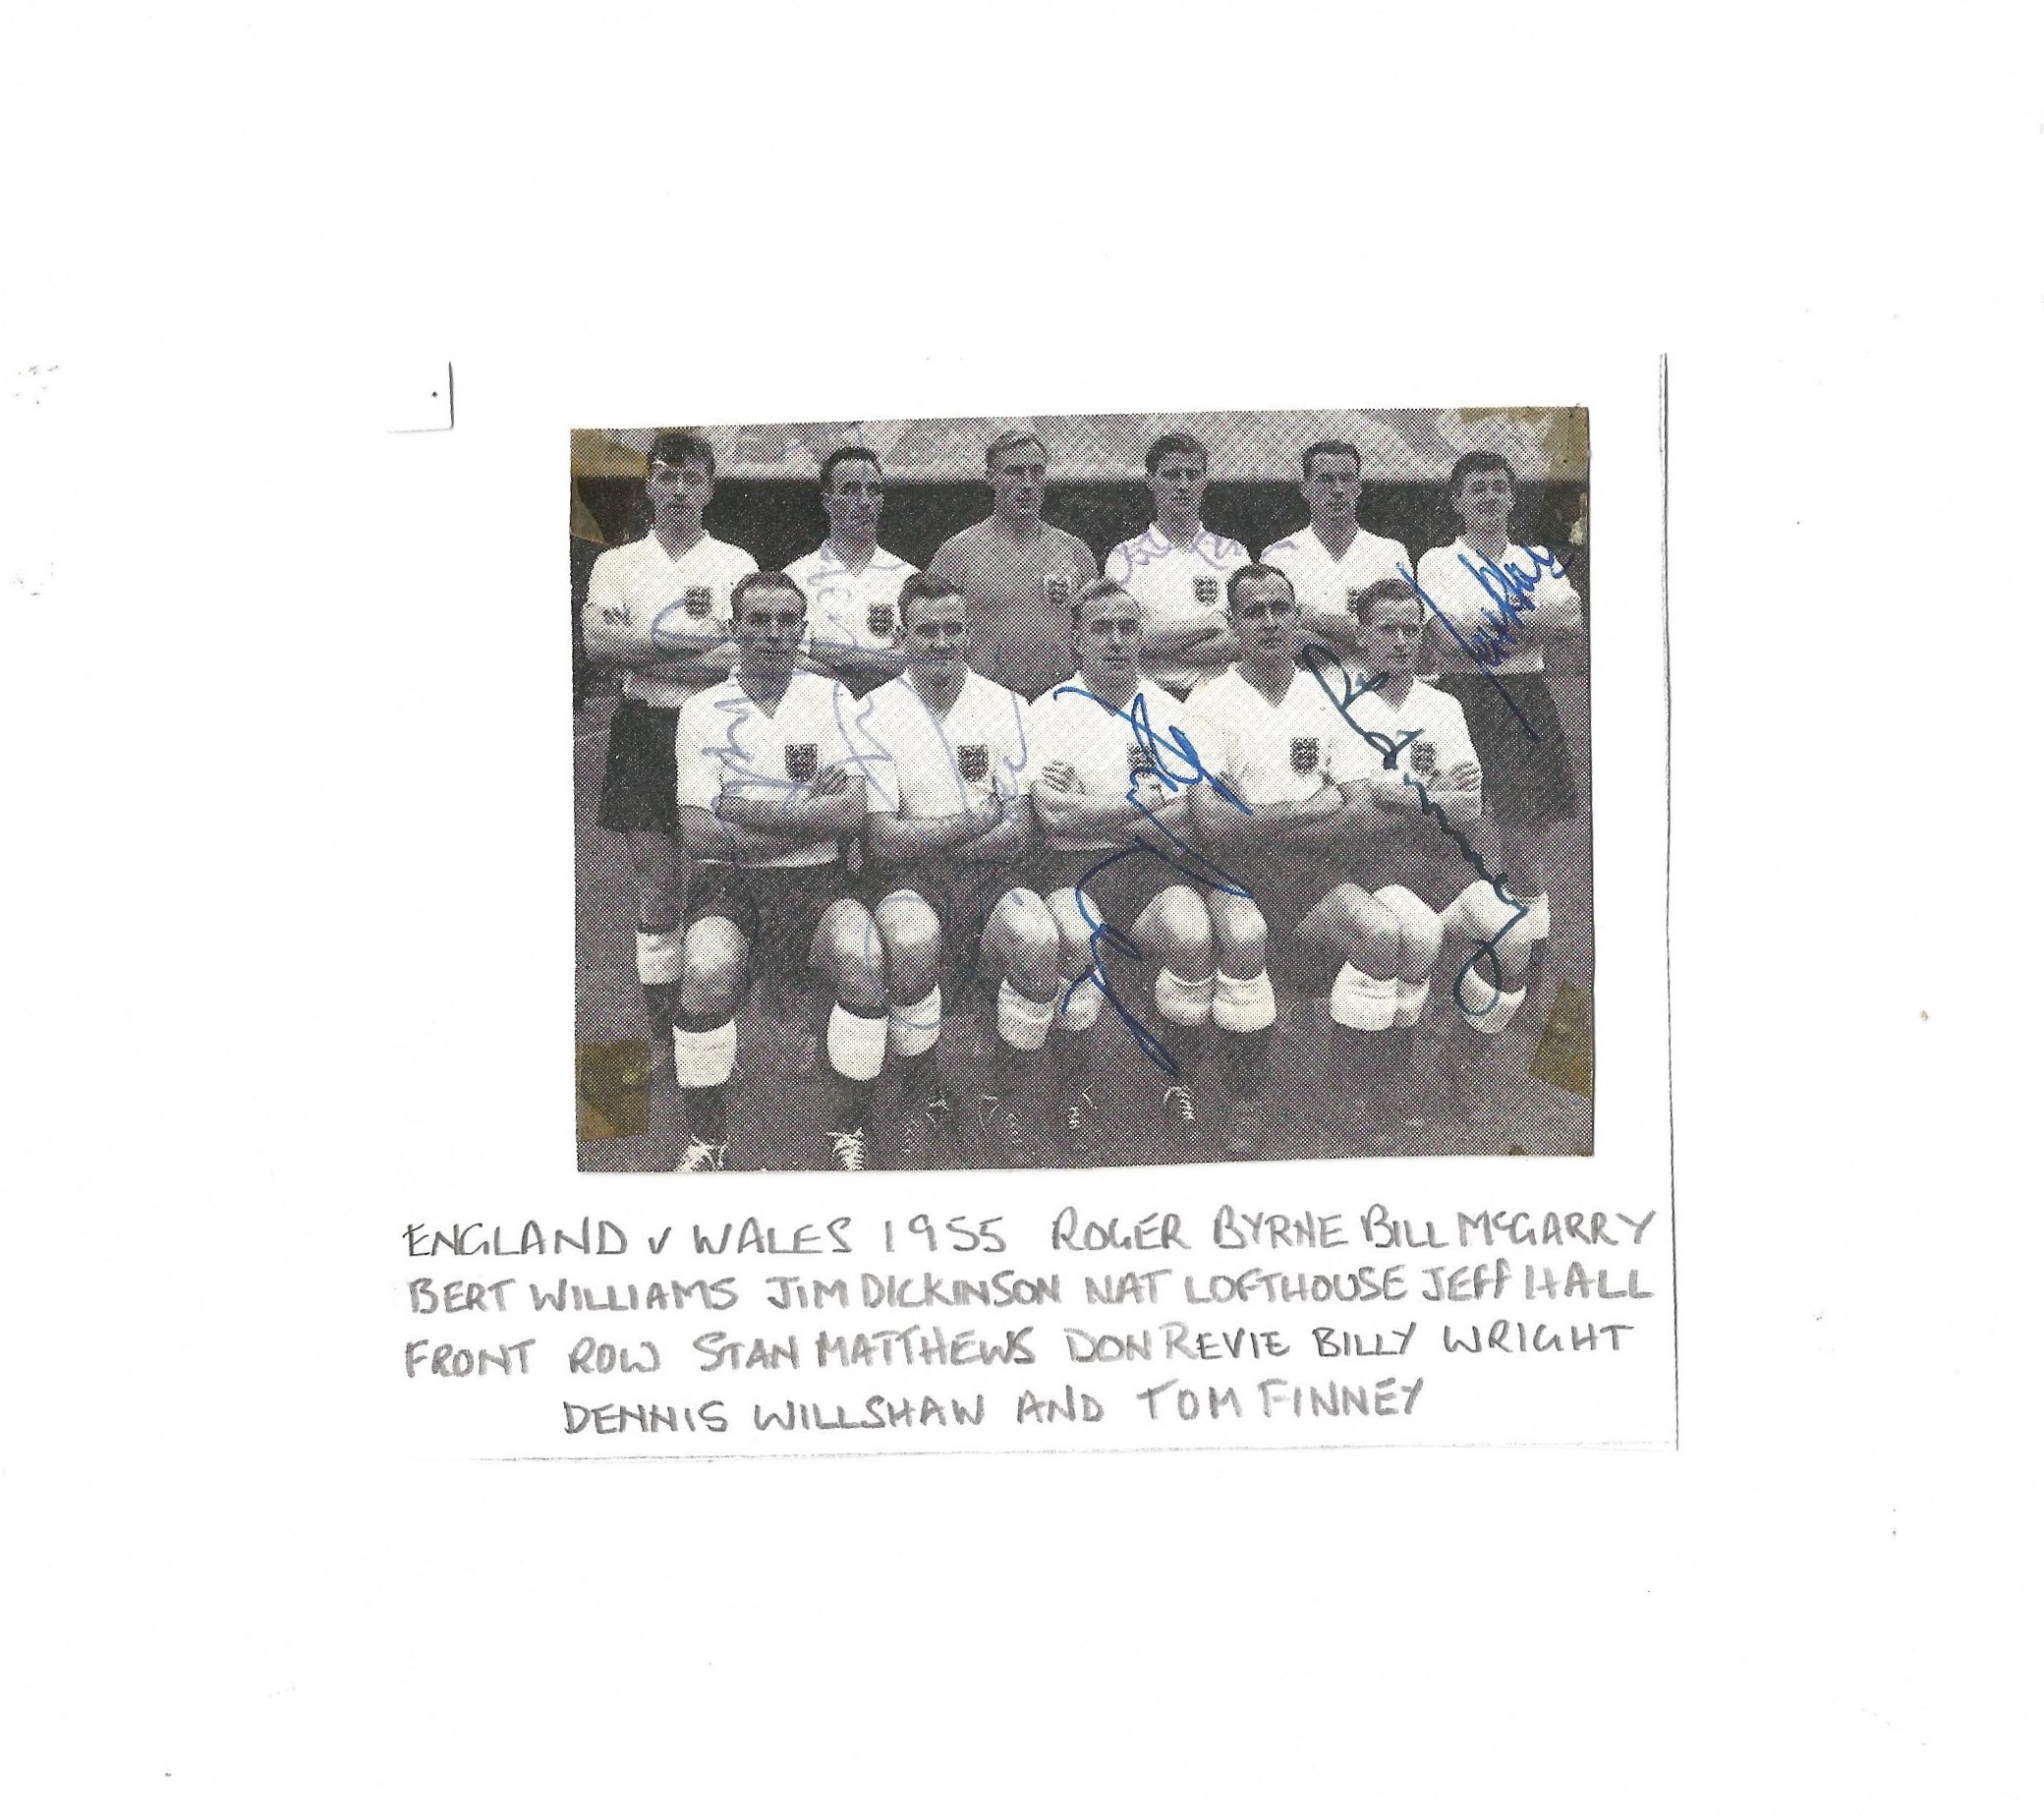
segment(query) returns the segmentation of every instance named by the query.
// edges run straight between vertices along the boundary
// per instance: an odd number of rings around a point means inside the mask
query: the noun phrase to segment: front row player
[[[1161,1109],[1167,1137],[1188,1137],[1196,1113],[1189,1069],[1210,1019],[1225,1030],[1256,1028],[1261,1000],[1250,981],[1262,971],[1263,922],[1248,899],[1216,888],[1191,852],[1189,803],[1168,732],[1181,704],[1138,664],[1152,616],[1127,590],[1106,578],[1083,586],[1073,600],[1078,675],[1039,697],[1030,710],[1028,739],[1033,801],[1045,841],[1036,877],[1060,932],[1062,982],[1051,1039],[1055,1135],[1070,1157],[1097,1109],[1087,1080],[1106,984],[1112,986],[1119,1009],[1148,1032],[1148,1008],[1120,979],[1132,954],[1155,979],[1141,988],[1164,1022],[1145,1048],[1164,1088]],[[1217,998],[1217,950],[1228,993]],[[1173,777],[1160,775],[1160,757]]]
[[[957,1108],[936,1058],[942,1005],[977,980],[996,987],[994,1061],[976,1120],[981,1163],[994,1166],[1030,1166],[1034,1162],[1023,1112],[1025,1092],[1057,1007],[1060,981],[1058,929],[1042,900],[1026,883],[1023,860],[1032,833],[1023,699],[967,667],[964,605],[954,585],[927,572],[904,583],[899,603],[909,661],[905,674],[874,691],[857,711],[860,757],[866,767],[865,883],[883,947],[892,1049],[906,1062],[900,1166],[922,1167],[956,1135]]]
[[[1508,1024],[1523,1003],[1532,941],[1525,906],[1497,888],[1482,872],[1498,877],[1498,835],[1482,815],[1484,779],[1458,700],[1415,678],[1426,644],[1426,610],[1413,585],[1393,577],[1362,588],[1355,607],[1362,666],[1371,687],[1353,695],[1345,713],[1367,747],[1372,801],[1391,820],[1364,845],[1358,881],[1410,931],[1436,920],[1435,947],[1446,941],[1449,995],[1469,1036],[1455,1044],[1457,1055],[1480,1071],[1489,1046],[1471,1047]],[[1381,1062],[1391,1109],[1414,1117],[1412,1037],[1426,1010],[1432,981],[1413,966],[1426,953],[1424,940],[1401,950],[1393,1028]],[[1493,1083],[1472,1080],[1479,1104],[1494,1103]]]
[[[1244,648],[1241,660],[1194,692],[1181,712],[1205,775],[1192,789],[1192,817],[1200,848],[1247,888],[1271,935],[1269,961],[1302,984],[1334,972],[1329,997],[1336,1064],[1329,1080],[1334,1116],[1361,1129],[1364,1078],[1382,1075],[1384,1034],[1396,1025],[1402,996],[1415,1017],[1441,944],[1440,919],[1415,898],[1384,902],[1355,883],[1367,840],[1391,825],[1393,816],[1380,804],[1371,750],[1316,676],[1297,662],[1305,631],[1288,579],[1277,568],[1253,563],[1228,579],[1228,621]],[[1232,1156],[1252,1156],[1262,1144],[1265,1119],[1261,1087],[1275,1009],[1261,952],[1256,980],[1235,983],[1234,991],[1255,995],[1256,1015],[1237,1020],[1250,1027],[1221,1048],[1234,1111],[1227,1149]]]
[[[739,582],[731,597],[738,663],[728,682],[699,691],[680,711],[675,739],[680,839],[693,864],[686,901],[673,1054],[691,1124],[684,1170],[717,1170],[727,1166],[727,1094],[736,1055],[735,1018],[756,969],[787,977],[807,971],[825,976],[832,1001],[818,1047],[824,1072],[824,1118],[834,1168],[865,1167],[865,1109],[884,1060],[889,1020],[873,918],[851,893],[842,862],[842,842],[866,824],[867,788],[846,737],[856,704],[840,683],[795,668],[807,621],[805,597],[782,573],[756,573]]]

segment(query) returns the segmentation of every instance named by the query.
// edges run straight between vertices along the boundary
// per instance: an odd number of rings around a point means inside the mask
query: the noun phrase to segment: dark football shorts
[[[655,708],[628,696],[619,701],[610,720],[604,778],[596,819],[597,826],[616,831],[659,831],[674,835],[678,825],[675,740],[679,710]]]
[[[1047,901],[1063,889],[1083,886],[1084,899],[1096,923],[1127,935],[1161,893],[1173,885],[1183,885],[1203,895],[1209,884],[1208,876],[1195,865],[1177,866],[1143,846],[1129,845],[1073,853],[1045,849],[1035,856],[1036,888]],[[1163,835],[1152,833],[1153,845],[1167,846]]]
[[[942,981],[947,989],[960,989],[979,979],[983,958],[983,937],[993,912],[1012,889],[1029,889],[1018,862],[931,864],[877,870],[869,859],[868,868],[859,879],[861,900],[873,908],[893,891],[912,890],[932,908],[942,930],[943,955]]]
[[[1281,855],[1234,855],[1224,867],[1246,890],[1267,924],[1267,966],[1274,979],[1300,989],[1330,980],[1344,958],[1333,949],[1293,938],[1297,928],[1336,886],[1353,879],[1356,864],[1305,841]]]
[[[1539,827],[1576,816],[1578,807],[1565,743],[1549,683],[1542,673],[1489,675],[1479,672],[1443,674],[1438,686],[1461,703],[1470,739],[1482,770],[1484,808],[1499,826]]]
[[[1430,821],[1416,821],[1404,829],[1367,838],[1354,866],[1353,877],[1363,888],[1373,893],[1391,885],[1403,885],[1435,910],[1442,910],[1482,873],[1463,854],[1453,838]],[[1463,837],[1475,851],[1474,837],[1465,831]]]
[[[713,916],[733,922],[750,944],[749,972],[786,980],[806,971],[809,947],[820,922],[833,901],[854,896],[842,865],[832,863],[788,867],[741,867],[719,862],[698,863],[690,873],[683,918],[684,929]]]

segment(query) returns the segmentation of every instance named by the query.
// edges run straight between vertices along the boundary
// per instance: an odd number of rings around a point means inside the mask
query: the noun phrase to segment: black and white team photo
[[[578,1139],[583,1169],[690,1171],[1096,1167],[1295,1158],[1592,1154],[1594,1095],[1589,672],[1589,420],[1579,409],[1533,407],[879,422],[577,430],[571,440],[571,628],[574,668]]]

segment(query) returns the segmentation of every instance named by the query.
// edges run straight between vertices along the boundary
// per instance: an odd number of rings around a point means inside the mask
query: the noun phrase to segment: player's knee
[[[1399,921],[1392,911],[1355,884],[1341,884],[1322,905],[1350,963],[1364,975],[1386,979],[1396,973],[1400,947]]]
[[[1162,963],[1182,978],[1204,978],[1213,971],[1214,944],[1212,923],[1198,893],[1184,886],[1167,887],[1152,905],[1152,925]]]
[[[1222,972],[1244,979],[1264,970],[1269,933],[1264,918],[1250,898],[1216,892],[1208,897],[1215,959]]]
[[[742,996],[746,981],[749,946],[738,927],[717,917],[693,926],[685,935],[681,980],[681,1000],[684,1016],[697,1021],[707,1016],[730,1016]]]
[[[942,958],[942,930],[935,912],[923,898],[911,891],[897,891],[882,899],[873,915],[881,942],[884,981],[888,997],[896,1004],[921,999],[938,982]]]
[[[1443,941],[1442,918],[1409,888],[1393,884],[1375,892],[1376,902],[1393,916],[1398,928],[1397,975],[1414,982],[1429,974],[1438,960]]]
[[[999,954],[1003,975],[1032,996],[1040,995],[1031,989],[1053,983],[1061,963],[1062,945],[1056,922],[1039,897],[1018,887],[1004,896],[990,920],[986,942]]]
[[[827,950],[826,965],[836,1002],[869,1016],[883,1010],[887,1002],[886,974],[877,939],[865,938],[854,929],[833,930]],[[873,937],[870,924],[865,936]]]
[[[1095,926],[1080,906],[1075,892],[1067,887],[1046,900],[1057,928],[1060,945],[1060,965],[1066,979],[1078,979],[1091,972],[1094,965],[1092,938]]]

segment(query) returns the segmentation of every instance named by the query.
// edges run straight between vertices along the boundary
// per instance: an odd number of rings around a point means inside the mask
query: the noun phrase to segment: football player
[[[1028,701],[1070,674],[1072,665],[1070,602],[1079,588],[1100,574],[1092,552],[1080,540],[1041,519],[1048,465],[1047,447],[1033,431],[1017,428],[998,435],[986,452],[987,472],[994,498],[991,517],[949,539],[933,557],[926,572],[946,582],[962,597],[968,634],[967,660],[976,672]]]
[[[1521,999],[1530,945],[1517,905],[1496,885],[1497,833],[1482,817],[1483,774],[1457,699],[1415,678],[1427,644],[1427,614],[1413,585],[1397,578],[1366,586],[1357,604],[1363,676],[1340,686],[1346,716],[1368,745],[1372,800],[1391,818],[1390,826],[1366,843],[1359,882],[1399,920],[1401,935],[1393,1030],[1384,1064],[1389,1105],[1409,1120],[1418,1122],[1412,1038],[1428,1006],[1436,961],[1447,939],[1448,993],[1463,1024],[1477,1034],[1493,1034],[1510,1020]],[[1458,1061],[1472,1060],[1471,1038],[1458,1044]]]
[[[1022,1093],[1058,1007],[1060,947],[1057,927],[1041,897],[1024,882],[1023,858],[1032,830],[1024,701],[966,665],[966,608],[956,586],[927,572],[910,578],[900,599],[910,665],[905,675],[874,691],[857,711],[857,739],[867,764],[866,880],[885,956],[891,1050],[906,1060],[901,1166],[926,1166],[953,1136],[958,1108],[938,1068],[936,1049],[944,999],[977,981],[995,988],[994,1063],[976,1114],[979,1161],[997,1166],[1028,1166],[1034,1163]]]
[[[1281,570],[1293,585],[1307,634],[1345,654],[1356,651],[1356,605],[1364,589],[1376,581],[1412,574],[1410,559],[1403,542],[1373,534],[1359,525],[1356,513],[1360,492],[1360,454],[1352,443],[1331,439],[1313,443],[1303,452],[1301,493],[1309,513],[1309,525],[1265,548],[1259,560]]]
[[[1321,683],[1296,661],[1305,636],[1289,581],[1275,567],[1251,563],[1228,578],[1228,621],[1244,650],[1240,660],[1200,688],[1182,710],[1186,764],[1197,772],[1191,813],[1200,852],[1247,891],[1269,932],[1269,944],[1257,943],[1255,979],[1217,976],[1214,1013],[1233,1106],[1229,1155],[1253,1156],[1263,1144],[1265,1064],[1275,1013],[1269,963],[1306,984],[1333,972],[1329,1000],[1335,1067],[1330,1079],[1335,1116],[1361,1130],[1363,1078],[1382,1060],[1380,1035],[1393,1026],[1407,936],[1396,915],[1353,882],[1362,840],[1390,825],[1391,818],[1373,799],[1368,747]]]
[[[1187,846],[1190,798],[1150,727],[1164,735],[1178,705],[1139,663],[1148,642],[1148,612],[1134,594],[1104,578],[1079,590],[1074,608],[1078,674],[1033,703],[1027,728],[1032,798],[1044,841],[1036,881],[1059,928],[1062,978],[1050,1040],[1054,1137],[1073,1156],[1096,1105],[1086,1083],[1094,1033],[1112,975],[1118,1012],[1138,1028],[1152,999],[1166,1028],[1137,1035],[1138,1046],[1158,1069],[1164,1133],[1175,1140],[1190,1136],[1195,1110],[1189,1065],[1216,1004],[1216,919],[1236,940],[1218,952],[1221,968],[1240,970],[1245,940],[1262,941],[1262,923],[1247,900],[1213,889]],[[1132,957],[1148,976],[1137,998],[1125,962]]]
[[[869,448],[851,446],[836,450],[823,462],[820,479],[829,535],[820,548],[791,562],[786,572],[809,599],[809,664],[861,694],[900,673],[907,659],[898,640],[898,596],[913,566],[878,546],[878,530],[884,489],[878,455]]]
[[[585,650],[591,664],[624,669],[623,695],[612,716],[597,825],[625,835],[637,899],[636,964],[657,1101],[668,1064],[668,1037],[682,965],[683,853],[676,832],[675,728],[678,711],[697,689],[727,676],[736,653],[730,642],[730,590],[757,567],[750,553],[707,535],[702,518],[713,490],[714,459],[708,441],[692,432],[666,431],[653,438],[645,485],[654,519],[649,536],[598,555],[592,570],[583,614]]]
[[[1512,939],[1533,943],[1523,987],[1500,989],[1515,1007],[1537,987],[1550,922],[1549,894],[1556,881],[1556,828],[1578,813],[1565,742],[1545,673],[1545,647],[1575,632],[1581,624],[1579,597],[1562,573],[1566,558],[1510,542],[1507,524],[1514,504],[1514,476],[1503,456],[1478,450],[1456,461],[1449,480],[1450,501],[1464,529],[1454,543],[1420,557],[1417,586],[1433,622],[1442,659],[1441,688],[1460,702],[1482,772],[1486,813],[1498,829],[1505,890],[1523,910],[1511,932]]]
[[[806,625],[806,602],[785,574],[764,573],[742,579],[732,596],[739,662],[729,681],[699,691],[679,713],[676,737],[679,837],[692,859],[673,1051],[691,1126],[684,1169],[707,1172],[728,1166],[728,1088],[736,1056],[736,1016],[755,973],[821,976],[829,986],[829,1010],[819,1043],[831,1167],[860,1170],[866,1164],[865,1109],[886,1052],[887,1016],[879,943],[870,914],[849,889],[841,858],[843,842],[866,823],[866,785],[846,738],[854,704],[841,684],[795,667]]]
[[[1189,434],[1171,433],[1159,438],[1145,456],[1148,484],[1156,503],[1156,519],[1143,535],[1116,545],[1107,559],[1102,575],[1125,588],[1144,607],[1143,656],[1151,674],[1180,699],[1240,654],[1240,647],[1228,630],[1222,597],[1227,575],[1250,561],[1247,549],[1235,540],[1205,530],[1200,517],[1207,481],[1208,455],[1203,445]]]

